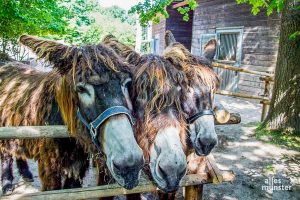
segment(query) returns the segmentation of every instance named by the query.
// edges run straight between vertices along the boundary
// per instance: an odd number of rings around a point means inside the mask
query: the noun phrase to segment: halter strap
[[[187,123],[190,124],[197,120],[198,118],[204,115],[214,115],[214,114],[213,110],[208,109],[204,109],[206,110],[201,111],[196,114],[192,116],[187,119]]]
[[[79,119],[89,130],[90,135],[92,140],[96,147],[99,152],[100,150],[100,144],[98,140],[97,141],[98,133],[98,129],[101,125],[105,121],[110,117],[115,115],[124,114],[127,116],[132,126],[133,124],[134,126],[134,121],[130,111],[126,107],[122,106],[114,106],[107,109],[103,112],[93,121],[89,123],[86,121],[79,110],[78,108],[77,113],[77,115]]]

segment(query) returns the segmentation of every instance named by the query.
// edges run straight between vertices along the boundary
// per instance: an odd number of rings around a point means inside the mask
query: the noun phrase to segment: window
[[[225,63],[232,64],[236,66],[239,66],[241,62],[242,46],[243,27],[231,27],[227,28],[217,28],[215,34],[202,34],[199,41],[200,45],[200,55],[202,55],[204,47],[207,42],[212,39],[217,39],[218,43],[218,46],[215,58],[214,59],[219,62]]]
[[[231,63],[239,66],[241,61],[242,48],[242,44],[243,28],[235,27],[231,27],[233,28],[217,28],[216,30],[216,34],[218,41],[218,47],[217,51],[216,60],[221,61],[219,62]]]
[[[159,34],[156,34],[152,41],[152,47],[151,50],[152,48],[152,53],[155,54],[159,54]]]

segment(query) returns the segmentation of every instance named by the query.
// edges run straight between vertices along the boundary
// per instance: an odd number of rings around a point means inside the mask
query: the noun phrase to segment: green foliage
[[[274,9],[275,10],[278,12],[279,12],[283,9],[285,1],[286,0],[236,0],[237,4],[246,3],[250,4],[252,7],[252,12],[255,16],[256,15],[262,10],[260,9],[265,9],[267,10],[267,14],[268,16],[272,14]]]
[[[143,27],[147,25],[149,21],[153,21],[155,23],[159,23],[161,16],[168,18],[169,16],[168,12],[166,11],[166,7],[168,6],[173,2],[180,2],[177,0],[146,0],[144,1],[139,3],[131,8],[129,12],[132,13],[137,13],[139,16],[140,23]],[[188,13],[192,10],[196,10],[195,9],[198,5],[196,0],[187,0],[187,4],[188,3],[186,7],[180,7],[177,9],[183,16],[183,20],[188,22],[189,18],[189,17]]]
[[[85,33],[83,32],[89,29],[85,27],[91,26],[94,22],[94,18],[91,15],[92,12],[97,11],[98,5],[97,1],[95,0],[64,0],[64,1],[62,5],[69,8],[69,13],[68,17],[69,25],[66,32],[61,39],[62,39],[69,43],[74,44],[82,43],[81,38]]]
[[[135,41],[135,29],[134,25],[136,20],[132,17],[134,16],[127,15],[125,10],[119,7],[115,6],[107,8],[103,8],[98,5],[97,6],[93,6],[93,10],[89,10],[88,15],[91,22],[90,24],[86,24],[74,21],[71,24],[72,29],[68,30],[68,34],[61,38],[69,43],[77,45],[86,44],[96,44],[100,42],[105,35],[111,34],[115,35],[118,39],[120,41],[126,44],[130,45],[134,45]],[[78,19],[79,21],[82,19]]]
[[[269,130],[265,128],[265,127],[261,125],[256,130],[256,137],[258,138],[269,137],[269,142],[273,144],[279,145],[283,145],[287,147],[295,150],[300,151],[300,134],[298,133],[291,132],[287,131],[273,130]]]
[[[123,9],[117,6],[111,6],[113,7],[105,8],[100,8],[99,11],[101,14],[110,17],[114,17],[112,18],[118,19],[122,22],[127,23],[131,25],[135,25],[136,24],[136,20],[133,14],[127,14],[126,10]]]
[[[297,31],[295,32],[289,36],[290,41],[291,40],[294,40],[298,37],[300,36],[300,31]]]
[[[1,0],[0,5],[0,38],[10,40],[16,40],[20,34],[25,33],[36,35],[59,34],[63,34],[68,24],[65,17],[69,16],[69,12],[67,8],[60,5],[61,1],[53,0],[37,0],[33,1],[23,0]]]
[[[135,44],[135,19],[133,15],[128,15],[125,10],[115,6],[108,8],[100,8],[97,0],[17,0],[0,0],[0,51],[7,54],[16,59],[23,59],[22,53],[17,41],[20,35],[25,33],[44,37],[56,40],[63,40],[68,43],[76,45],[87,44],[98,44],[104,36],[108,34],[113,34],[122,42],[131,45]]]

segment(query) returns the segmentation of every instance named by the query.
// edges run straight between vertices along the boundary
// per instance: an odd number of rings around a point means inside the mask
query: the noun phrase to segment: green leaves
[[[64,17],[68,13],[68,9],[59,5],[59,1],[51,0],[37,0],[33,1],[19,0],[2,0],[0,3],[0,38],[5,38],[11,40],[16,40],[21,34],[26,33],[36,35],[59,34],[63,34],[68,24]]]
[[[155,23],[159,23],[161,17],[163,17],[168,18],[169,16],[168,12],[166,10],[167,6],[171,5],[171,3],[176,2],[180,2],[182,1],[174,0],[146,0],[142,3],[139,3],[135,6],[131,8],[129,12],[132,13],[137,13],[139,16],[140,24],[143,26],[147,26],[149,21],[153,21]],[[189,18],[189,17],[188,13],[192,10],[194,10],[198,5],[196,0],[186,0],[187,4],[186,6],[182,7],[180,7],[176,10],[183,15],[183,20],[188,22]]]
[[[246,3],[250,4],[252,6],[252,10],[251,10],[254,15],[257,15],[261,10],[262,9],[266,9],[267,13],[268,16],[272,14],[274,9],[275,10],[278,12],[279,12],[283,9],[285,1],[286,0],[236,0],[237,4]]]

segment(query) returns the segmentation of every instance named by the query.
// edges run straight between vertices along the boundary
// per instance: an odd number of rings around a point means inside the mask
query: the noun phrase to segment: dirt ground
[[[232,183],[225,183],[218,185],[205,185],[203,199],[208,200],[254,200],[258,199],[287,200],[300,200],[300,153],[292,150],[270,144],[267,142],[268,138],[264,138],[261,140],[256,139],[254,133],[255,127],[260,120],[261,108],[260,104],[242,99],[221,96],[217,96],[217,101],[221,102],[224,106],[232,112],[236,112],[241,114],[242,120],[241,124],[236,125],[218,126],[216,128],[219,139],[219,146],[212,152],[221,170],[233,170],[236,175],[236,180]],[[1,199],[18,199],[23,194],[38,191],[40,183],[38,178],[37,165],[34,161],[30,160],[30,168],[34,175],[34,182],[31,184],[25,183],[19,178],[16,167],[14,165],[14,180],[16,187],[12,195],[6,197],[2,196]],[[84,187],[95,186],[95,169],[90,168],[87,176],[84,181]],[[265,190],[267,186],[272,185],[272,183],[277,186],[283,185],[291,188],[291,190]]]

